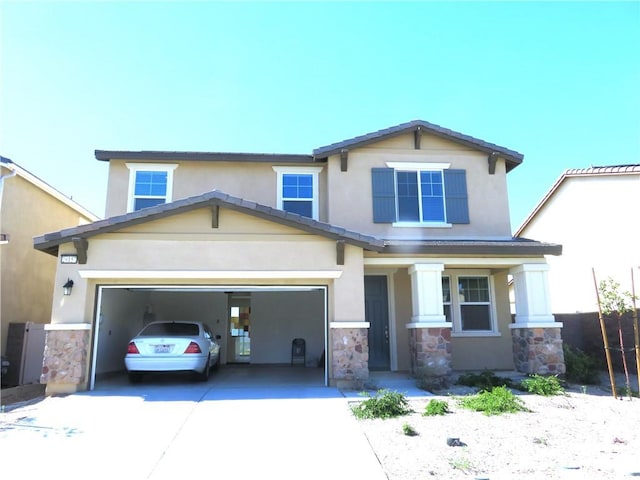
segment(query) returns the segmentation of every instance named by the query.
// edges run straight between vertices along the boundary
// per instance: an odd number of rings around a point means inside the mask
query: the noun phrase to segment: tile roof
[[[151,160],[174,161],[186,160],[193,161],[219,161],[242,162],[263,162],[270,163],[274,162],[283,163],[311,163],[315,161],[313,156],[302,154],[248,153],[218,152],[196,152],[174,151],[127,151],[95,150],[94,154],[97,160],[108,161],[113,159],[126,160]]]
[[[127,151],[95,150],[95,158],[106,162],[112,159],[129,160],[138,160],[177,161],[181,160],[198,161],[266,162],[305,163],[324,162],[331,155],[336,154],[345,149],[361,147],[382,140],[419,129],[434,135],[490,154],[495,153],[507,161],[507,172],[522,163],[524,155],[516,151],[421,120],[414,120],[408,122],[314,149],[312,155],[302,154],[233,153],[229,152],[196,152],[174,151]]]
[[[560,255],[562,251],[562,245],[541,242],[520,238],[514,238],[506,240],[419,240],[410,241],[404,240],[386,241],[383,253],[420,254],[448,254],[452,255],[459,254],[488,255]]]
[[[34,248],[55,255],[60,244],[69,242],[75,237],[86,238],[173,215],[187,211],[215,205],[244,213],[315,234],[338,240],[343,240],[348,243],[374,250],[383,249],[384,242],[374,237],[365,235],[326,223],[317,221],[297,214],[287,212],[226,194],[218,190],[214,190],[203,194],[117,216],[112,217],[89,224],[50,233],[34,238]]]
[[[414,131],[419,128],[429,133],[488,153],[497,153],[508,161],[508,165],[507,170],[510,170],[522,162],[524,155],[516,151],[463,134],[422,120],[412,121],[345,140],[322,147],[316,148],[313,152],[314,157],[319,158],[324,158],[337,153],[344,149],[359,147],[379,141],[383,139],[403,134],[409,131]]]
[[[587,168],[577,169],[568,169],[564,172],[564,176],[591,175],[608,175],[617,174],[640,173],[640,164],[627,164],[625,165],[597,166],[592,166]]]

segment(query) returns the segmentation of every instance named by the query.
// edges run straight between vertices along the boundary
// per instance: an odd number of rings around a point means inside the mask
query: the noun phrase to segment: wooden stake
[[[639,337],[638,320],[638,316],[636,302],[636,298],[634,276],[634,271],[631,267],[631,277],[633,312],[634,343],[635,347],[636,363],[636,370],[638,385],[638,391],[640,395],[640,344]]]
[[[593,277],[598,303],[599,318],[600,324],[603,340],[606,359],[610,381],[611,385],[612,393],[615,399],[617,399],[617,394],[616,390],[615,379],[610,356],[609,345],[604,321],[602,313],[599,288],[596,280],[595,269],[592,268]]]

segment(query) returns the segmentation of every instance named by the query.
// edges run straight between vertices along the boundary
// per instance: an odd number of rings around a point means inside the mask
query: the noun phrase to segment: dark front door
[[[368,340],[369,346],[369,370],[390,370],[389,326],[388,309],[387,286],[387,276],[365,276],[365,320],[370,323]]]

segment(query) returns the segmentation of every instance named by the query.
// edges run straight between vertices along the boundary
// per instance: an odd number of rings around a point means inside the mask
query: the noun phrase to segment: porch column
[[[565,368],[561,334],[562,323],[556,321],[551,309],[548,281],[549,266],[545,264],[523,264],[512,269],[516,311],[515,322],[511,324],[514,361],[517,370],[523,373],[534,374],[565,374]]]
[[[451,324],[446,321],[443,307],[442,278],[443,264],[415,264],[408,269],[411,278],[412,300],[412,313],[411,322],[406,325],[409,330],[409,345],[411,356],[411,371],[417,378],[442,378],[448,376],[451,372]]]

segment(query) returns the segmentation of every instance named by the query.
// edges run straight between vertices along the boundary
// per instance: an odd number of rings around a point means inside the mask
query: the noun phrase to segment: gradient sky
[[[562,173],[569,168],[640,163],[640,2],[264,2],[5,2],[0,2],[0,155],[6,156],[102,217],[104,210],[108,164],[95,160],[94,150],[168,150],[310,154],[314,148],[419,118],[524,153],[524,163],[508,175],[513,231],[517,228]]]

